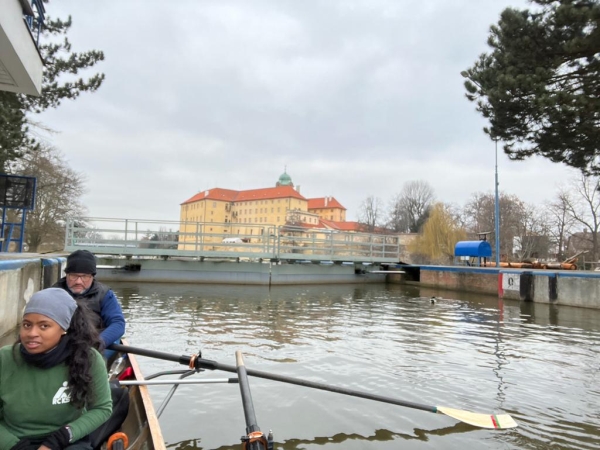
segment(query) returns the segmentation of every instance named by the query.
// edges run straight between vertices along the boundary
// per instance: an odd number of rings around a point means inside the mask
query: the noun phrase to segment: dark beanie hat
[[[76,273],[89,274],[96,275],[96,263],[95,256],[90,252],[86,250],[76,250],[67,257],[67,264],[65,269],[65,273]]]

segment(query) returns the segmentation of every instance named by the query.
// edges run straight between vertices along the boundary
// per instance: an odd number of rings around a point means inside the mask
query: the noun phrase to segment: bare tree
[[[524,224],[526,220],[526,205],[517,196],[500,193],[499,201],[500,219],[500,251],[502,259],[508,259],[513,255],[514,239],[522,234],[527,228]],[[495,230],[495,197],[493,193],[474,193],[465,206],[463,214],[468,227],[468,231],[472,233],[490,232]],[[491,243],[495,241],[495,233],[490,234]]]
[[[408,232],[415,233],[419,231],[427,219],[431,207],[434,200],[434,194],[433,189],[427,182],[419,180],[405,183],[401,192],[394,197],[391,203],[388,221],[388,227],[397,232]]]
[[[368,231],[372,232],[380,225],[381,217],[381,200],[373,195],[369,195],[361,204],[358,214],[358,221],[366,226]]]
[[[289,211],[288,212],[286,219],[286,225],[290,226],[294,226],[301,227],[302,225],[302,220],[301,211],[298,209],[293,209]]]
[[[554,201],[546,203],[545,207],[548,226],[548,232],[556,249],[556,256],[557,260],[562,261],[567,257],[567,241],[568,237],[572,232],[575,221],[573,217],[569,214],[569,195],[565,190],[561,190]]]
[[[600,226],[600,177],[596,176],[586,176],[581,174],[576,178],[574,178],[571,184],[571,189],[572,194],[564,194],[564,200],[567,212],[575,223],[583,226],[584,233],[579,233],[579,238],[587,241],[589,250],[592,261],[598,261],[599,252],[598,237],[598,233]]]
[[[84,190],[84,185],[81,175],[70,168],[57,149],[43,144],[38,151],[28,153],[13,166],[13,172],[19,175],[28,176],[33,176],[37,178],[35,210],[28,212],[25,230],[25,240],[31,252],[43,250],[58,250],[64,248],[65,222],[69,218],[85,216],[85,209],[80,200]]]
[[[517,233],[513,242],[515,246],[513,252],[516,259],[520,261],[528,259],[547,259],[549,255],[550,239],[550,233],[549,228],[544,212],[540,209],[531,204],[524,204],[522,210],[522,221],[519,223],[515,223]]]

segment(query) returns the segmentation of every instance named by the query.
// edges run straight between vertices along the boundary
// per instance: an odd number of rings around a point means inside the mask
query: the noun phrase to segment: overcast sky
[[[108,1],[54,0],[47,4],[47,13],[54,17],[73,16],[73,26],[69,36],[75,51],[104,50],[106,60],[96,67],[107,76],[98,92],[84,95],[36,118],[58,132],[50,138],[73,168],[87,177],[84,200],[92,217],[178,220],[180,204],[199,191],[215,187],[243,190],[273,186],[285,168],[305,197],[335,196],[348,210],[347,220],[355,220],[360,204],[370,194],[387,203],[410,180],[425,180],[433,187],[438,200],[463,205],[474,192],[494,192],[494,145],[481,130],[486,124],[466,97],[460,72],[471,66],[486,47],[489,29],[506,6],[527,7],[525,0],[276,0],[204,1],[114,0]],[[570,170],[539,158],[515,163],[499,152],[500,189],[533,204],[551,200],[558,186],[573,174]]]

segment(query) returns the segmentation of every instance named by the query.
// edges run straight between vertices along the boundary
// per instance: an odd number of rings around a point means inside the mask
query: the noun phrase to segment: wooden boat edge
[[[151,444],[147,447],[156,450],[166,450],[166,446],[158,418],[147,386],[143,385],[132,387],[130,395],[139,395],[143,406],[150,433]],[[128,360],[134,374],[136,380],[141,381],[145,379],[140,368],[136,358],[133,354],[128,354]],[[128,345],[128,343],[123,339],[123,345]]]

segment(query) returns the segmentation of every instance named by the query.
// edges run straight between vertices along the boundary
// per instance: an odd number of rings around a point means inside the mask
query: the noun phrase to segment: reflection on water
[[[339,433],[330,437],[316,437],[310,440],[304,439],[290,439],[284,442],[277,443],[276,448],[284,450],[298,450],[307,448],[307,445],[316,445],[321,446],[333,444],[345,444],[345,449],[350,442],[358,444],[361,442],[371,442],[378,443],[401,439],[409,441],[411,440],[428,441],[429,436],[440,436],[463,432],[472,431],[472,427],[463,423],[458,423],[453,426],[435,430],[414,429],[412,434],[407,434],[395,433],[388,430],[379,429],[374,431],[372,435],[368,436],[363,436],[355,433],[351,434]],[[167,447],[181,450],[202,449],[201,443],[197,439],[175,443]],[[214,450],[240,450],[240,444],[232,446],[223,446]]]
[[[476,412],[503,412],[511,414],[520,425],[517,429],[498,432],[477,429],[441,415],[255,378],[250,380],[258,422],[264,431],[273,430],[277,449],[461,449],[465,448],[530,449],[546,448],[597,449],[600,393],[599,375],[600,311],[550,305],[501,301],[495,298],[407,287],[374,285],[263,287],[146,284],[113,284],[113,288],[121,300],[128,320],[127,336],[132,345],[179,354],[192,354],[202,349],[203,357],[234,365],[235,350],[242,350],[247,367],[379,394],[428,405],[443,405]],[[239,438],[246,431],[238,386],[232,385],[181,385],[160,419],[170,449],[240,449]],[[172,363],[145,358],[139,360],[145,373],[172,368]],[[154,403],[159,404],[169,387],[151,387]]]

